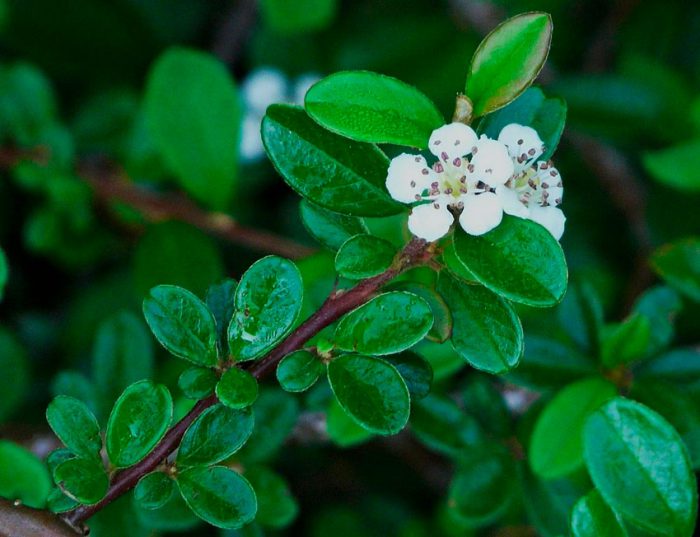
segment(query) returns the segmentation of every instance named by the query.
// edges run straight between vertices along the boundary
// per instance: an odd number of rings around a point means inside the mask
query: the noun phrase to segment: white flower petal
[[[546,191],[546,201],[551,205],[557,205],[561,204],[563,197],[563,185],[561,176],[555,167],[548,163],[539,162],[537,176],[543,195]]]
[[[243,121],[242,126],[240,145],[240,154],[243,161],[253,161],[260,158],[264,155],[264,147],[262,142],[260,130],[261,118],[255,114],[246,114]]]
[[[470,161],[470,168],[475,179],[480,180],[489,185],[494,186],[502,184],[508,181],[514,173],[514,165],[506,147],[501,143],[497,141],[483,137],[476,144],[476,151]]]
[[[551,206],[542,207],[538,205],[532,205],[530,208],[530,213],[529,218],[533,221],[538,223],[547,229],[557,241],[563,235],[566,219],[561,209]]]
[[[496,194],[499,198],[503,207],[503,211],[507,214],[523,218],[527,218],[529,214],[528,208],[520,199],[516,191],[504,185],[496,188]]]
[[[542,141],[538,134],[533,128],[513,123],[505,126],[499,134],[498,141],[507,146],[508,151],[514,162],[516,173],[520,173],[530,166],[544,152],[544,146]]]
[[[425,158],[419,155],[413,155],[404,153],[392,159],[387,173],[386,186],[392,198],[403,203],[411,203],[416,201],[416,196],[420,197],[423,191],[428,188],[433,180],[435,173],[427,164]]]
[[[435,241],[447,234],[454,220],[453,216],[445,204],[438,204],[428,203],[413,208],[408,219],[408,226],[409,230],[412,234],[429,242]]]
[[[293,103],[303,105],[305,96],[310,87],[321,79],[321,76],[313,73],[308,73],[300,76],[295,80],[293,90]]]
[[[478,138],[474,130],[463,123],[455,122],[443,126],[433,131],[429,140],[429,148],[432,153],[443,161],[452,161],[456,158],[462,157],[471,152]]]
[[[269,105],[281,102],[287,102],[288,98],[287,93],[287,79],[281,71],[273,68],[262,68],[252,71],[244,81],[241,88],[244,103],[248,109],[262,116]]]
[[[502,220],[503,212],[501,201],[497,195],[493,193],[488,192],[483,194],[468,196],[463,198],[464,208],[459,218],[460,226],[469,234],[478,236],[488,232],[498,226]]]

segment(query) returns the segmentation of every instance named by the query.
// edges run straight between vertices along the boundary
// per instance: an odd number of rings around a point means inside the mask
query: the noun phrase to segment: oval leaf
[[[594,484],[608,505],[627,520],[642,528],[671,537],[688,537],[692,535],[697,513],[697,484],[691,469],[687,452],[678,433],[659,415],[643,405],[623,398],[615,398],[590,416],[584,428],[584,452],[586,464]]]
[[[627,537],[628,534],[620,518],[603,500],[598,491],[593,490],[577,502],[572,510],[571,521],[571,531],[573,537]]]
[[[236,290],[235,301],[236,312],[231,320],[228,330],[229,348],[234,359],[238,361],[255,359],[267,353],[290,331],[300,312],[302,304],[303,284],[299,271],[291,261],[275,256],[268,256],[256,262],[244,273]]]
[[[566,262],[560,245],[545,228],[531,221],[505,215],[502,222],[496,229],[480,236],[474,236],[463,233],[455,233],[454,242],[455,252],[458,258],[478,281],[496,293],[516,302],[535,307],[547,307],[555,305],[563,298],[567,287],[568,274]]]
[[[40,508],[44,507],[52,485],[50,476],[46,465],[37,457],[25,448],[6,440],[0,440],[0,496],[12,500],[19,500],[25,505],[35,508]]]
[[[402,281],[390,286],[388,289],[408,292],[423,298],[429,305],[433,314],[434,322],[426,337],[428,339],[440,343],[445,342],[450,336],[452,332],[452,317],[448,306],[442,296],[433,288],[421,283],[410,281]]]
[[[276,372],[277,378],[282,388],[287,391],[292,392],[301,392],[306,390],[314,384],[323,372],[324,367],[320,359],[310,352],[303,350],[299,350],[285,356],[278,365]]]
[[[420,399],[426,396],[430,391],[433,379],[433,371],[430,363],[418,354],[409,351],[405,351],[401,353],[384,357],[384,359],[396,368],[406,384],[410,394],[413,399]]]
[[[198,400],[206,397],[213,392],[219,379],[215,371],[207,368],[197,367],[192,367],[185,370],[178,379],[178,385],[187,398]]]
[[[217,362],[217,336],[215,319],[204,303],[197,296],[182,288],[169,285],[161,285],[152,289],[143,302],[143,309],[146,320],[157,340],[173,355],[199,365],[214,366]]]
[[[73,453],[87,459],[97,459],[102,446],[102,442],[99,425],[94,415],[82,401],[69,396],[59,395],[51,401],[46,410],[46,417],[50,427],[65,446]]]
[[[466,95],[471,99],[473,106],[473,115],[477,117],[501,108],[520,95],[535,79],[545,63],[550,48],[552,33],[552,21],[548,13],[532,12],[515,16],[503,22],[487,35],[477,49],[472,59],[467,78]]]
[[[521,323],[511,305],[501,298],[483,287],[465,284],[443,273],[438,280],[438,290],[447,302],[451,312],[453,323],[451,343],[457,353],[474,367],[495,374],[506,372],[517,365],[523,352],[523,335]]]
[[[94,459],[74,458],[65,461],[58,465],[54,473],[54,479],[64,493],[74,500],[84,504],[95,504],[104,497],[109,487],[109,479],[100,461]]]
[[[258,384],[256,379],[248,372],[237,367],[232,367],[223,374],[216,386],[216,393],[221,403],[231,408],[238,409],[244,408],[252,405],[257,398],[258,394]]]
[[[368,234],[360,234],[352,237],[342,244],[335,257],[335,268],[340,275],[349,279],[357,280],[371,277],[383,272],[391,266],[395,253],[395,249],[392,244],[385,240]]]
[[[178,474],[177,481],[182,497],[195,514],[208,523],[223,529],[233,529],[240,528],[254,519],[257,509],[257,502],[254,490],[247,480],[231,469],[221,466],[191,468]]]
[[[300,214],[304,226],[311,236],[325,247],[334,251],[338,250],[343,243],[354,235],[370,233],[363,219],[327,210],[306,200],[302,200],[300,204]]]
[[[157,509],[165,505],[172,497],[174,490],[174,482],[172,478],[163,472],[153,472],[146,475],[139,480],[135,488],[134,495],[134,499],[140,506],[150,510]]]
[[[266,527],[278,529],[285,527],[296,517],[299,509],[298,505],[291,493],[287,484],[284,479],[274,472],[262,466],[256,466],[246,469],[245,475],[256,493],[258,507],[255,522]]]
[[[388,216],[403,211],[405,207],[391,199],[384,186],[389,163],[387,157],[374,145],[352,141],[329,132],[316,124],[301,108],[285,105],[274,105],[269,108],[262,124],[262,137],[267,153],[275,167],[289,185],[303,197],[325,208],[344,214],[358,216]]]
[[[178,466],[203,466],[217,463],[227,458],[240,449],[250,436],[253,430],[254,423],[253,412],[249,409],[235,410],[221,404],[217,404],[204,411],[189,427],[183,436],[176,459]]]
[[[660,276],[672,286],[695,301],[700,301],[700,238],[689,238],[664,245],[653,253],[651,260],[651,265]]]
[[[410,408],[409,392],[406,385],[396,368],[380,358],[350,354],[337,358],[330,362],[328,368],[328,378],[332,389],[338,401],[345,411],[361,425],[369,431],[384,435],[396,434],[407,424]]]
[[[395,78],[367,71],[347,71],[333,74],[321,80],[309,89],[305,98],[305,108],[308,114],[323,127],[354,140],[377,143],[389,143],[426,149],[431,132],[444,124],[444,119],[429,98],[415,88]]]
[[[388,292],[378,296],[344,316],[335,329],[335,346],[342,350],[378,355],[397,353],[412,346],[425,337],[433,324],[433,317],[429,304],[423,299],[407,292]]]
[[[144,458],[160,440],[167,430],[171,422],[173,414],[173,405],[171,396],[168,390],[164,385],[156,384],[149,380],[144,380],[129,386],[116,401],[109,418],[106,431],[106,447],[109,460],[114,466],[119,468],[131,466]]]

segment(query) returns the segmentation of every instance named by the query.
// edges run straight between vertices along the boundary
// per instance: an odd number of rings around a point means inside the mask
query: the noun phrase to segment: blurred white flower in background
[[[241,85],[241,91],[245,112],[242,127],[240,147],[241,158],[243,162],[252,162],[258,160],[264,156],[264,149],[260,133],[260,125],[268,106],[276,103],[303,104],[305,94],[312,85],[320,79],[319,75],[312,73],[305,74],[293,79],[288,78],[284,73],[274,67],[260,67],[250,72]]]

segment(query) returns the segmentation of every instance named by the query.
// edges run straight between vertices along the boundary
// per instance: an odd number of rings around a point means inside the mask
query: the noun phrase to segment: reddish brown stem
[[[396,258],[391,267],[377,276],[364,280],[351,289],[332,293],[319,309],[266,356],[260,360],[254,362],[246,369],[258,379],[262,378],[273,372],[278,362],[287,354],[302,347],[307,341],[345,314],[367,301],[377,293],[381,287],[407,269],[427,262],[432,256],[430,245],[423,240],[413,239]],[[133,488],[141,477],[157,468],[178,446],[182,437],[189,426],[202,412],[217,402],[216,395],[199,402],[192,410],[167,433],[161,441],[147,457],[134,466],[116,474],[105,497],[98,503],[91,505],[82,505],[62,515],[63,519],[72,527],[79,528],[89,518],[119,497]]]

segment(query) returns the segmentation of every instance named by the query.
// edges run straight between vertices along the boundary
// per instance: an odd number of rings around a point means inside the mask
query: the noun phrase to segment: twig
[[[311,338],[343,315],[367,301],[385,284],[407,269],[427,262],[432,257],[432,250],[424,240],[412,239],[397,257],[391,267],[381,274],[365,280],[343,293],[331,295],[317,311],[294,331],[264,358],[253,363],[246,369],[258,379],[260,379],[273,372],[280,359],[289,353],[300,348]],[[201,401],[179,422],[167,433],[161,441],[147,457],[134,466],[116,474],[105,497],[98,503],[91,505],[82,505],[62,515],[63,520],[73,527],[79,528],[84,522],[123,494],[132,489],[143,475],[153,470],[176,449],[187,428],[204,410],[217,403],[216,395],[213,395]]]

